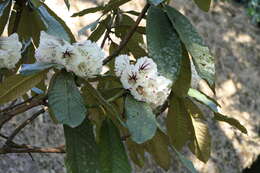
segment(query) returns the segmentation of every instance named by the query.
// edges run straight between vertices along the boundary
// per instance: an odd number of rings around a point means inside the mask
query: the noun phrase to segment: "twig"
[[[123,40],[120,43],[119,47],[109,56],[103,61],[103,65],[107,64],[110,60],[117,56],[126,45],[131,38],[132,36],[135,32],[138,26],[148,9],[150,5],[149,6],[148,2],[142,10],[137,19],[135,23],[130,29]]]
[[[34,98],[30,100],[27,101],[29,102],[25,102],[22,104],[18,104],[20,105],[16,106],[12,109],[8,109],[1,111],[0,112],[0,128],[7,122],[17,115],[26,111],[34,107],[41,105],[46,105],[46,102],[47,96],[45,96],[41,98]]]
[[[62,146],[56,147],[48,147],[44,148],[40,147],[28,146],[25,148],[16,148],[6,147],[0,148],[0,154],[17,153],[65,153],[65,148],[63,144]]]
[[[113,15],[113,16],[109,22],[109,26],[108,24],[107,29],[103,40],[101,44],[101,48],[103,48],[107,39],[109,38],[109,33],[110,35],[112,25],[114,20],[115,15]]]
[[[32,115],[29,119],[25,120],[22,124],[18,126],[8,138],[5,144],[8,145],[10,145],[15,136],[25,127],[29,124],[41,114],[45,112],[44,108],[43,110],[42,108],[41,110]]]

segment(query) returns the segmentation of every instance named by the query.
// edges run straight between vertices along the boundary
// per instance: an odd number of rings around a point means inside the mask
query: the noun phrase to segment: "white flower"
[[[0,40],[0,68],[6,68],[10,69],[15,67],[16,63],[21,59],[21,51],[22,45],[19,41],[18,35],[15,33],[7,37],[1,37]]]
[[[135,65],[130,64],[128,55],[122,55],[118,56],[115,62],[115,71],[117,76],[120,76],[120,80],[124,88],[129,90],[132,96],[137,100],[146,102],[150,104],[155,107],[163,104],[170,94],[171,90],[172,81],[162,76],[159,76],[157,70],[157,66],[151,58],[145,57],[138,59]]]
[[[42,62],[56,63],[58,64],[65,65],[66,62],[66,58],[70,58],[70,57],[73,53],[74,47],[66,41],[54,36],[50,35],[43,31],[41,31],[40,39],[40,43],[38,48],[36,49],[35,54],[35,59],[36,57],[37,61]]]
[[[151,75],[157,75],[157,66],[151,58],[146,57],[142,57],[138,59],[135,65],[136,67],[137,69],[138,67],[139,72],[146,76],[147,77],[149,77]]]
[[[119,55],[121,56],[117,56],[115,60],[115,72],[116,76],[119,76],[117,77],[121,76],[125,68],[130,65],[130,59],[128,55]]]
[[[103,61],[105,58],[105,54],[102,50],[97,44],[88,40],[83,42],[75,43],[73,45],[75,50],[74,52],[75,54],[67,61],[66,68],[68,71],[72,71],[77,75],[84,78],[90,78],[95,76],[101,73],[103,65]]]
[[[35,58],[36,56],[37,61],[44,62],[55,63],[63,65],[67,70],[72,72],[79,76],[84,78],[88,78],[93,77],[101,73],[103,65],[103,61],[105,57],[105,53],[102,50],[97,44],[90,41],[89,40],[72,44],[72,45],[66,41],[61,39],[54,36],[49,35],[42,31],[40,38],[40,44],[35,53]]]
[[[133,89],[137,87],[138,85],[137,80],[138,82],[138,70],[134,65],[130,65],[129,63],[129,65],[125,67],[124,72],[123,70],[122,75],[120,79],[122,84],[125,89]]]

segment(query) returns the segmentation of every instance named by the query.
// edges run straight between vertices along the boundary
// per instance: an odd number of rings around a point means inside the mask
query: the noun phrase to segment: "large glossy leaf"
[[[181,43],[177,34],[171,24],[166,14],[162,9],[155,7],[151,6],[148,11],[147,22],[146,32],[147,36],[148,52],[149,56],[156,62],[159,72],[164,76],[170,79],[174,82],[179,74],[181,65],[182,53]]]
[[[165,10],[166,10],[170,20],[171,20],[173,26],[179,34],[180,38],[185,45],[192,57],[197,71],[200,77],[206,80],[211,87],[212,88],[214,88],[215,73],[215,69],[214,58],[210,53],[208,47],[204,45],[202,38],[199,35],[188,19],[183,15],[175,9],[169,6],[165,6]]]
[[[44,71],[33,75],[27,76],[18,75],[14,75],[9,77],[2,83],[0,83],[0,104],[2,104],[13,100],[23,95],[27,92],[32,88],[38,84],[43,79],[46,72],[47,71]]]
[[[102,125],[101,129],[100,140],[99,145],[98,143],[100,154],[99,153],[100,161],[100,172],[103,173],[131,173],[131,167],[128,160],[127,155],[118,130],[114,125],[111,120],[105,120]]]
[[[182,99],[172,95],[170,97],[170,104],[166,122],[167,132],[168,135],[170,139],[170,141],[176,149],[181,150],[182,148],[190,138],[191,132],[190,130],[191,120],[189,117],[188,113],[182,100]]]
[[[211,0],[194,0],[194,1],[200,9],[206,12],[208,12],[210,8]]]
[[[125,102],[125,111],[127,119],[126,124],[129,131],[133,140],[134,141],[139,144],[144,142],[150,139],[155,135],[157,127],[157,124],[155,116],[152,111],[152,110],[148,104],[143,102],[136,101],[132,96],[127,96]]]
[[[12,3],[12,0],[7,0],[0,2],[0,34],[1,36],[4,30],[5,26],[7,23],[9,16]]]
[[[75,42],[75,39],[71,31],[63,20],[54,13],[48,6],[43,3],[42,4],[37,10],[41,17],[47,28],[46,32],[49,34],[59,37],[69,42]]]
[[[22,64],[21,69],[20,67],[19,73],[23,75],[31,75],[37,73],[46,69],[50,69],[49,68],[57,66],[57,64],[52,63],[48,63],[39,62],[32,64]]]
[[[206,163],[208,160],[210,156],[211,148],[211,138],[210,134],[208,130],[208,127],[204,120],[203,114],[196,104],[194,104],[191,100],[187,99],[185,101],[185,105],[192,120],[192,125],[193,133],[192,140],[189,146],[191,150],[197,157],[197,158]]]
[[[99,166],[98,146],[97,145],[94,138],[93,129],[91,124],[88,120],[87,117],[84,122],[79,126],[75,128],[72,128],[66,125],[64,125],[64,130],[66,145],[66,158],[65,163],[67,170],[68,173],[94,173],[98,172]]]
[[[82,98],[78,89],[74,81],[73,75],[69,73],[65,72],[61,72],[56,75],[53,78],[48,91],[48,100],[49,106],[52,110],[56,118],[59,122],[60,123],[68,125],[71,127],[75,127],[81,124],[86,116],[87,111],[85,107],[83,98]]]
[[[247,134],[247,129],[237,120],[231,117],[229,117],[225,115],[223,115],[219,113],[215,112],[214,115],[214,119],[218,121],[222,121],[227,123],[236,128],[242,132],[246,134]]]
[[[187,95],[189,88],[190,90],[191,82],[191,68],[189,56],[187,51],[183,45],[183,55],[181,66],[180,73],[177,79],[173,85],[172,88],[173,93],[178,96],[181,97],[185,97]]]
[[[171,158],[169,150],[168,152],[169,141],[168,136],[165,135],[162,131],[158,130],[157,131],[154,137],[150,140],[145,143],[145,147],[148,152],[152,155],[157,164],[165,170],[168,170],[171,164]]]

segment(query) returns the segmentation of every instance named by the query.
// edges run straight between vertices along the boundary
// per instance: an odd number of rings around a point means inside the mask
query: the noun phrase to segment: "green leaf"
[[[181,150],[182,148],[190,138],[191,134],[190,127],[191,123],[191,119],[190,119],[187,111],[185,108],[185,106],[181,98],[176,97],[172,95],[170,97],[170,104],[168,113],[166,121],[167,133],[169,137],[171,143],[176,149]]]
[[[94,42],[98,41],[103,34],[104,34],[108,24],[111,19],[111,16],[110,15],[107,17],[103,20],[102,20],[95,30],[92,32],[88,39]],[[79,35],[84,33],[82,32],[77,34],[79,34]]]
[[[215,73],[215,69],[214,58],[210,53],[208,47],[204,45],[202,38],[199,35],[188,19],[183,15],[175,9],[169,6],[165,6],[165,10],[166,10],[170,20],[171,20],[173,26],[179,34],[180,38],[185,45],[187,49],[191,55],[193,59],[196,69],[198,73],[201,78],[206,80],[212,89],[213,87],[214,89]]]
[[[9,35],[15,32],[19,35],[19,39],[22,41],[26,41],[31,39],[32,38],[37,47],[39,45],[40,31],[46,29],[46,24],[42,21],[41,17],[37,11],[33,9],[28,5],[25,5],[21,7],[16,2],[14,8],[16,11],[15,13],[14,9],[11,14],[10,21],[8,27],[8,35]]]
[[[192,141],[189,146],[189,147],[193,153],[194,154],[198,157],[197,158],[205,163],[207,162],[210,157],[211,147],[211,138],[210,133],[209,133],[207,124],[205,123],[203,114],[196,104],[195,104],[191,101],[192,100],[186,99],[185,105],[189,113],[192,120],[192,126],[193,136]]]
[[[144,157],[145,150],[143,144],[138,144],[133,141],[131,140],[133,139],[127,138],[126,142],[126,146],[127,146],[129,152],[129,156],[134,163],[140,167],[143,167],[145,162],[145,155]]]
[[[157,131],[154,137],[150,140],[145,143],[145,147],[148,152],[152,155],[157,164],[165,170],[167,170],[170,168],[171,164],[171,158],[169,150],[168,152],[169,141],[168,136],[165,135],[162,131],[158,130]]]
[[[220,105],[212,98],[211,98],[203,93],[195,89],[191,88],[190,88],[188,92],[188,95],[193,98],[194,98],[201,103],[209,107],[212,111],[217,112],[218,112],[218,107],[220,107]]]
[[[127,54],[132,53],[135,58],[144,57],[142,56],[147,56],[147,54],[145,50],[140,46],[145,44],[144,43],[144,42],[142,34],[135,32],[130,39],[125,47],[125,50],[128,50]],[[117,37],[121,38],[121,40],[123,40],[131,27],[135,24],[135,22],[132,18],[127,15],[123,14],[120,19],[118,17],[118,25],[115,29],[115,33]],[[140,32],[140,29],[139,30]]]
[[[178,37],[167,16],[162,9],[153,6],[148,9],[147,23],[146,32],[147,36],[148,52],[149,56],[157,63],[159,73],[175,82],[180,72],[181,65],[182,53],[181,43]]]
[[[59,122],[60,123],[69,125],[71,127],[75,127],[81,124],[86,116],[87,111],[85,107],[83,98],[82,98],[78,89],[74,81],[73,75],[69,73],[65,72],[61,72],[56,75],[53,78],[48,91],[48,100],[49,106],[52,110],[56,118]]]
[[[137,101],[131,96],[127,96],[125,102],[125,108],[127,120],[126,123],[127,127],[130,131],[131,137],[136,143],[140,144],[150,139],[155,135],[157,127],[157,124],[155,116],[152,111],[152,110],[147,103]]]
[[[81,11],[73,14],[71,17],[74,17],[83,16],[90,13],[94,13],[100,11],[104,9],[105,8],[101,6],[97,6],[99,7],[88,8]]]
[[[79,30],[78,33],[79,37],[81,35],[84,35],[87,30],[90,29],[91,31],[95,29],[99,23],[99,19],[97,19],[97,20],[93,22],[88,25],[87,25]]]
[[[156,6],[163,2],[165,0],[149,0],[149,2]]]
[[[200,9],[206,12],[208,12],[210,8],[211,0],[194,0],[194,1]]]
[[[231,117],[226,116],[219,113],[216,113],[215,111],[214,115],[214,119],[218,121],[222,121],[227,123],[241,131],[243,133],[247,134],[247,129],[237,120]]]
[[[39,83],[40,83],[46,73],[46,71],[45,71],[32,75],[28,76],[16,75],[9,77],[2,83],[0,83],[0,104],[3,104],[16,99],[21,96],[22,96],[32,88],[38,84]]]
[[[118,9],[118,7],[130,1],[131,0],[111,0],[109,3],[104,6],[103,14],[105,14],[110,11],[116,9]]]
[[[187,51],[183,45],[183,55],[181,66],[180,73],[176,81],[175,82],[172,87],[172,90],[174,94],[180,97],[185,97],[187,94],[191,85],[191,68],[189,56]]]
[[[100,93],[100,92],[95,89],[89,82],[85,82],[85,86],[87,91],[88,89],[88,93],[92,95],[101,105],[105,107],[106,111],[112,116],[115,116],[120,123],[124,126],[125,126],[123,121],[120,118],[120,116],[118,112],[114,107],[112,104],[108,103],[105,99]]]
[[[51,63],[37,62],[38,63],[30,64],[22,64],[21,69],[20,67],[19,73],[23,75],[31,75],[47,69],[57,66],[58,64]]]
[[[230,124],[230,125],[235,127],[241,131],[242,132],[246,134],[247,134],[247,131],[245,127],[239,123],[239,121],[233,118],[223,115],[219,112],[219,105],[215,100],[211,98],[199,91],[191,88],[188,93],[189,96],[195,98],[196,100],[210,108],[214,113],[214,119],[219,121],[223,121]]]
[[[184,156],[173,147],[172,147],[174,151],[177,155],[178,158],[181,162],[190,172],[191,173],[198,173],[195,168],[192,162],[184,157]]]
[[[6,1],[2,1],[0,4],[0,34],[1,36],[3,32],[8,20],[9,16],[12,3],[12,0],[4,0]]]
[[[71,43],[71,42],[75,42],[75,39],[71,31],[64,21],[53,12],[48,6],[43,3],[42,4],[37,10],[41,17],[47,27],[47,28],[46,32],[51,35],[53,35],[61,38]]]
[[[70,3],[69,0],[64,0],[65,3],[69,11],[70,7]]]
[[[64,130],[66,145],[66,158],[65,163],[67,170],[68,173],[94,173],[98,172],[99,167],[98,152],[98,147],[96,143],[94,138],[93,129],[91,124],[86,118],[84,122],[79,126],[75,128],[72,128],[66,125],[64,125]]]
[[[118,130],[114,125],[111,120],[105,120],[102,125],[101,130],[100,142],[98,143],[100,154],[99,153],[100,159],[100,165],[99,165],[101,173],[131,173],[131,167],[129,163],[125,149],[120,137],[119,131]]]

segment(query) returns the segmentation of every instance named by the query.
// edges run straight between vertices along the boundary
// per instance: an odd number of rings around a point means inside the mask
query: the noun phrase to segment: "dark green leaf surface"
[[[210,157],[211,147],[211,138],[210,134],[208,130],[208,127],[204,120],[204,116],[200,109],[198,108],[196,104],[194,104],[191,100],[187,99],[185,100],[185,105],[189,113],[192,120],[192,133],[193,133],[190,145],[189,146],[191,150],[197,157],[197,158],[205,163],[207,162]]]
[[[99,168],[98,151],[98,147],[95,141],[92,126],[88,119],[86,118],[84,122],[79,126],[75,128],[72,128],[66,125],[64,125],[64,130],[66,145],[66,157],[65,164],[67,169],[67,173],[97,173]]]
[[[222,121],[227,123],[241,131],[243,133],[247,134],[247,129],[237,120],[231,117],[226,116],[219,113],[214,113],[214,119],[218,121]]]
[[[143,102],[136,101],[132,96],[127,96],[125,102],[125,108],[127,120],[126,123],[127,127],[130,131],[131,137],[136,143],[140,144],[152,138],[155,134],[157,128],[157,124],[155,116],[152,111],[152,110],[149,106],[149,105]]]
[[[180,73],[177,79],[173,85],[172,88],[173,93],[178,96],[181,97],[185,97],[187,95],[189,88],[190,90],[191,82],[191,68],[189,56],[187,51],[183,45],[183,55],[182,62],[181,66]]]
[[[91,34],[88,39],[94,42],[98,41],[103,34],[104,34],[108,24],[111,19],[111,18],[110,14],[107,18],[100,22],[100,23],[97,27]],[[83,32],[79,33],[79,34],[83,34],[81,33]]]
[[[7,23],[9,16],[12,3],[12,0],[6,0],[2,2],[0,2],[0,34],[1,36],[4,30],[5,26]]]
[[[180,38],[193,58],[194,64],[198,73],[200,77],[206,80],[211,87],[212,88],[214,88],[215,74],[215,69],[214,58],[210,53],[208,47],[204,45],[202,38],[199,35],[188,19],[183,15],[175,9],[169,6],[166,6],[165,9],[166,10],[170,20],[171,20],[173,26],[179,34]]]
[[[0,85],[0,104],[3,104],[13,100],[23,95],[27,92],[32,88],[38,84],[43,79],[45,74],[46,74],[46,71],[44,71],[33,75],[27,76],[19,75],[14,75],[8,78],[2,83]]]
[[[182,53],[181,43],[177,34],[171,24],[166,14],[162,9],[155,7],[151,6],[148,11],[147,22],[146,32],[147,36],[148,52],[149,56],[157,63],[159,73],[166,77],[170,79],[174,82],[179,74],[181,65]]]
[[[200,9],[206,12],[208,12],[210,8],[211,0],[194,0],[194,1]]]
[[[105,120],[102,125],[100,135],[100,141],[98,145],[99,147],[100,155],[99,153],[100,161],[100,173],[131,173],[131,167],[129,163],[125,149],[123,144],[118,130],[114,125],[111,120]]]
[[[69,73],[65,72],[61,72],[54,76],[50,85],[48,93],[48,100],[49,106],[52,110],[56,118],[59,122],[60,123],[68,125],[72,127],[76,127],[76,126],[80,125],[86,116],[87,111],[85,107],[83,98],[82,98],[78,89],[74,81],[73,75]]]
[[[166,124],[167,129],[167,133],[170,139],[171,144],[176,148],[176,149],[181,150],[182,148],[190,138],[191,132],[190,130],[191,120],[189,117],[187,110],[186,110],[184,105],[182,99],[179,98],[172,95],[170,97],[170,105],[167,117]]]

